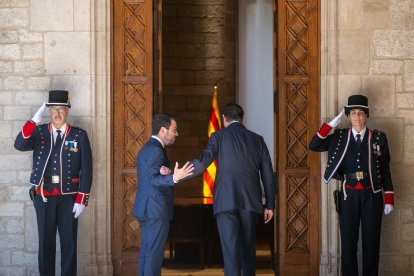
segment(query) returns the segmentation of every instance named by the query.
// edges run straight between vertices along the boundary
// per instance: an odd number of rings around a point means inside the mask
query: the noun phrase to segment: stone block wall
[[[165,0],[163,4],[163,43],[162,47],[163,55],[163,86],[162,90],[163,112],[171,113],[178,117],[178,129],[179,135],[174,145],[167,149],[171,163],[177,161],[181,164],[200,155],[207,142],[207,132],[214,84],[218,83],[219,104],[221,108],[229,101],[235,101],[236,79],[235,69],[236,65],[236,0],[213,0],[199,1],[195,0],[185,1]],[[176,197],[202,197],[202,175],[176,186],[175,193]]]
[[[79,126],[87,130],[94,150],[101,142],[95,141],[93,129],[96,123],[105,126],[105,120],[100,121],[95,115],[99,108],[95,108],[95,65],[102,59],[98,58],[92,60],[95,56],[94,48],[96,41],[91,41],[95,36],[91,26],[95,18],[91,18],[91,8],[97,13],[105,15],[106,10],[92,0],[1,0],[0,5],[0,190],[0,275],[38,275],[37,266],[37,255],[38,247],[35,211],[28,194],[32,152],[19,152],[13,148],[14,140],[24,124],[48,98],[48,91],[52,89],[65,89],[70,91],[72,106],[69,116],[69,123]],[[92,195],[90,205],[81,216],[79,222],[78,251],[78,275],[91,275],[88,266],[99,261],[99,257],[91,262],[91,249],[94,245],[92,238],[92,211],[97,199]],[[104,24],[93,28],[97,32],[106,33]],[[44,111],[42,123],[50,122],[48,112]],[[57,262],[57,270],[60,275],[60,257],[58,251]],[[98,72],[103,83],[107,72]],[[95,167],[99,163],[100,157],[95,158]],[[100,174],[99,179],[105,180],[105,174]],[[100,231],[107,231],[103,225]],[[106,95],[101,93],[101,101]],[[104,5],[106,1],[99,2]]]
[[[395,208],[393,213],[383,218],[380,269],[380,275],[414,275],[414,209],[413,205],[414,193],[412,182],[414,175],[414,130],[414,62],[414,24],[412,19],[414,15],[414,2],[410,0],[356,0],[354,1],[323,1],[322,10],[322,122],[335,116],[347,101],[349,95],[359,93],[368,96],[370,109],[369,126],[386,132],[390,146],[391,156],[391,168],[395,191]],[[343,125],[349,125],[348,120],[343,120]],[[327,272],[322,275],[335,275]]]

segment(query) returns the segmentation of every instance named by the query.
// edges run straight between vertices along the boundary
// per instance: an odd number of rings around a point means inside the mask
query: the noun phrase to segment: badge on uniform
[[[380,146],[378,144],[374,143],[372,144],[373,148],[373,151],[375,155],[380,156],[381,156]]]
[[[77,144],[79,142],[75,141],[65,141],[65,149],[68,150],[75,152],[77,152],[78,151]]]

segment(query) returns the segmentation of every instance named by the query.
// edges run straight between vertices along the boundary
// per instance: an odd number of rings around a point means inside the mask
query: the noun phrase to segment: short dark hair
[[[170,114],[163,113],[159,113],[159,114],[154,115],[152,122],[152,135],[157,135],[162,127],[164,127],[168,130],[171,124],[171,120],[177,121],[177,118],[174,116]]]
[[[226,120],[233,121],[233,120],[242,121],[243,119],[244,113],[243,109],[240,105],[233,103],[227,103],[224,108],[223,113],[223,115],[228,119]]]

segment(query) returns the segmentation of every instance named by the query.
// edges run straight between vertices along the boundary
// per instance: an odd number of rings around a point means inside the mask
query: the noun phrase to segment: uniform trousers
[[[141,246],[138,257],[138,276],[161,276],[161,269],[163,258],[164,251],[169,229],[170,221],[169,219],[139,219],[141,231]]]
[[[225,276],[240,276],[242,271],[244,276],[250,276],[255,275],[256,271],[256,228],[259,216],[260,214],[245,210],[235,210],[233,211],[227,211],[216,214],[216,219],[221,242],[221,246],[224,260],[224,272]]]
[[[56,243],[56,233],[59,232],[61,252],[61,276],[71,276],[76,275],[77,267],[77,237],[78,219],[75,219],[72,212],[76,197],[76,195],[67,195],[47,196],[47,202],[43,202],[42,197],[36,194],[35,201],[35,206],[37,219],[39,242],[39,253],[38,257],[39,267],[39,272],[41,276],[46,276],[55,275]]]
[[[362,231],[362,259],[363,267],[362,271],[364,276],[374,276],[378,275],[380,243],[381,225],[383,209],[383,197],[381,192],[377,193],[373,193],[371,189],[363,189],[359,190],[346,188],[347,197],[344,201],[344,193],[341,191],[340,203],[341,207],[339,215],[341,238],[341,264],[342,276],[354,276],[358,275],[357,251],[360,224]]]

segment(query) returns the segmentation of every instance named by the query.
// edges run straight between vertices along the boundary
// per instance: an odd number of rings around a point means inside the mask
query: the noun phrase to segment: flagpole
[[[214,87],[211,110],[207,134],[208,139],[210,138],[211,134],[217,131],[221,128],[221,124],[219,107],[218,102],[218,91],[217,84],[215,84]],[[213,197],[214,189],[214,184],[216,172],[216,161],[215,161],[205,170],[203,180],[203,192],[204,202],[212,201]]]

